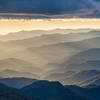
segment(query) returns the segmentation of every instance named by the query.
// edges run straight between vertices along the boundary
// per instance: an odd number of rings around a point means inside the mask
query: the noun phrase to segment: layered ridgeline
[[[100,62],[100,31],[98,30],[85,29],[73,30],[60,29],[56,29],[56,30],[45,31],[39,30],[29,32],[21,31],[23,32],[12,33],[8,33],[10,34],[4,36],[0,36],[0,70],[0,75],[1,79],[4,78],[22,77],[36,79],[41,79],[55,81],[59,81],[66,85],[69,84],[75,84],[83,86],[84,85],[94,84],[99,85],[100,71],[100,66],[99,68]]]

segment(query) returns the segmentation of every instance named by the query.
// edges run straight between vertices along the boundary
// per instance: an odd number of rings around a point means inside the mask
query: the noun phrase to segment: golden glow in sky
[[[100,19],[93,19],[95,18],[91,19],[85,18],[86,19],[78,18],[74,18],[72,19],[49,19],[51,20],[45,19],[32,19],[28,20],[22,19],[0,19],[0,34],[6,34],[11,32],[15,32],[25,30],[39,30],[37,29],[42,30],[48,30],[58,28],[71,29],[86,28],[96,29],[100,29]]]

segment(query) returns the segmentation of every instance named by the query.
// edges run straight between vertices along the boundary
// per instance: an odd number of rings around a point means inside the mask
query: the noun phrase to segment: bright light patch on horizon
[[[74,18],[70,19],[27,19],[29,20],[23,19],[0,19],[0,34],[5,34],[9,33],[16,32],[24,30],[24,31],[27,30],[25,31],[36,30],[49,30],[58,28],[69,29],[74,29],[87,28],[96,29],[100,29],[100,19],[91,18],[93,19],[85,18],[86,19],[82,18]]]

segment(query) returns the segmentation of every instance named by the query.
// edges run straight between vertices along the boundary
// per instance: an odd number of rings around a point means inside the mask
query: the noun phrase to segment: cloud
[[[40,14],[52,15],[67,14],[71,14],[76,15],[74,14],[82,13],[86,12],[86,15],[89,11],[89,14],[91,10],[95,11],[96,10],[97,12],[99,5],[98,7],[98,3],[100,0],[0,0],[0,12],[15,13],[25,13]]]

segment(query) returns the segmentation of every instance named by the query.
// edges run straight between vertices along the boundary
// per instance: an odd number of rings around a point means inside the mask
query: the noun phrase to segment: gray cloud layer
[[[97,16],[98,18],[99,14],[99,7],[100,3],[99,2],[100,0],[0,0],[0,12],[5,13],[3,12],[10,13],[25,13],[40,14],[52,15],[63,14],[61,15],[66,14],[70,14],[74,15],[79,14],[83,14],[83,12],[85,17],[85,15],[88,16]]]

